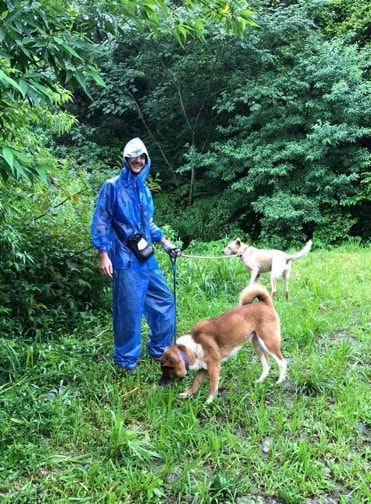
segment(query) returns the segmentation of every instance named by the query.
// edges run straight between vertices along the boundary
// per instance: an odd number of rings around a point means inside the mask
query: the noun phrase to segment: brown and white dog
[[[223,250],[223,255],[236,255],[240,257],[245,265],[251,272],[250,285],[257,281],[260,274],[271,271],[271,295],[275,297],[276,291],[276,282],[279,277],[283,277],[285,285],[285,296],[288,300],[288,285],[291,268],[291,262],[307,255],[311,249],[312,243],[311,239],[307,242],[301,251],[291,254],[275,249],[259,249],[244,243],[238,238],[229,243]]]
[[[260,358],[263,370],[261,375],[257,382],[261,382],[267,377],[270,368],[267,357],[271,356],[279,366],[279,377],[277,383],[281,383],[285,379],[287,366],[280,349],[280,318],[274,309],[271,297],[265,288],[257,285],[245,287],[240,296],[239,306],[214,318],[198,322],[191,333],[178,338],[175,345],[168,347],[160,360],[162,373],[160,384],[166,384],[173,380],[185,376],[189,370],[197,371],[192,386],[180,395],[184,398],[193,395],[198,391],[203,380],[208,373],[209,377],[209,395],[206,403],[212,402],[218,390],[219,377],[221,364],[229,358],[237,353],[246,340],[251,340]],[[256,297],[258,302],[252,303]]]

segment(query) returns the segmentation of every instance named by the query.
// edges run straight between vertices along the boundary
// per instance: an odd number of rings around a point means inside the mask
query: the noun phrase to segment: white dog
[[[238,238],[229,243],[223,250],[223,254],[228,255],[236,255],[240,257],[245,265],[251,272],[250,285],[256,282],[260,274],[271,271],[271,290],[272,298],[276,293],[276,282],[278,278],[282,276],[285,284],[285,296],[288,300],[288,284],[292,261],[302,258],[308,254],[312,245],[311,239],[306,243],[302,250],[292,255],[276,249],[269,250],[256,248],[244,243]]]

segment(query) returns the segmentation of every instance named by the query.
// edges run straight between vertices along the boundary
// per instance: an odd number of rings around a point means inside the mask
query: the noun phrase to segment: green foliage
[[[179,185],[177,169],[182,161],[183,156],[193,149],[199,152],[205,152],[209,145],[210,140],[215,134],[215,115],[212,110],[216,103],[220,89],[228,84],[228,75],[225,71],[225,62],[228,57],[228,46],[223,47],[223,40],[228,38],[226,34],[222,35],[217,26],[213,25],[207,29],[207,41],[188,39],[181,48],[173,39],[166,37],[149,42],[140,35],[128,29],[119,43],[110,45],[110,54],[105,53],[100,61],[103,76],[107,84],[105,91],[97,87],[92,89],[93,103],[80,106],[76,112],[81,121],[86,121],[96,128],[95,136],[97,140],[110,144],[114,143],[122,145],[123,140],[139,134],[150,148],[151,158],[162,179],[164,188],[172,188]]]
[[[329,212],[322,215],[319,225],[317,226],[313,235],[313,239],[318,247],[324,246],[329,243],[333,243],[343,238],[349,234],[352,227],[357,220],[350,215],[343,215],[339,214],[335,215]]]
[[[89,228],[94,195],[84,174],[65,169],[61,165],[58,179],[54,178],[49,186],[39,183],[33,186],[26,183],[12,184],[2,184],[2,203],[0,215],[1,234],[0,245],[3,266],[1,270],[0,306],[1,314],[0,332],[4,335],[32,335],[41,334],[46,337],[62,329],[72,328],[82,321],[90,310],[100,310],[108,306],[107,285],[97,272],[97,260],[95,254],[90,247]]]
[[[156,215],[156,219],[160,224],[170,223],[187,245],[192,239],[209,240],[216,240],[222,236],[235,234],[245,227],[249,217],[246,212],[238,214],[234,211],[240,201],[241,193],[234,193],[231,191],[226,191],[221,195],[196,197],[194,202],[191,206],[187,206],[186,201],[186,195],[180,191],[171,193],[161,193],[155,196]],[[253,229],[253,222],[248,228]]]
[[[122,145],[117,142],[114,138],[109,138],[109,135],[105,135],[101,129],[102,135],[97,134],[98,127],[90,126],[86,124],[78,124],[70,131],[62,135],[55,136],[49,142],[50,150],[58,159],[62,159],[68,163],[75,164],[88,173],[97,174],[102,182],[105,172],[108,179],[119,171],[122,160]]]
[[[243,213],[249,208],[253,208],[261,228],[258,236],[263,239],[270,237],[273,244],[286,244],[301,241],[318,226],[324,226],[327,214],[338,215],[338,221],[347,221],[341,232],[327,234],[327,242],[347,236],[359,208],[366,203],[364,180],[370,163],[370,155],[364,144],[370,133],[368,113],[370,106],[370,87],[365,75],[367,53],[337,41],[325,42],[319,33],[312,31],[303,11],[295,7],[290,10],[297,15],[289,18],[290,9],[277,9],[271,17],[264,16],[264,27],[258,37],[256,48],[264,51],[264,61],[252,69],[251,61],[255,54],[247,47],[245,57],[231,81],[235,82],[242,72],[244,77],[234,89],[229,89],[221,95],[216,108],[219,115],[228,118],[228,122],[218,127],[223,139],[213,143],[211,152],[198,156],[199,166],[205,166],[204,157],[209,167],[208,176],[224,180],[230,191],[237,191],[242,196],[233,213]],[[274,39],[274,49],[267,50]],[[357,200],[360,191],[364,196]],[[289,31],[290,38],[283,36]]]
[[[171,34],[182,44],[190,32],[199,37],[203,36],[204,24],[200,19],[205,15],[205,21],[218,21],[228,30],[241,36],[247,24],[254,24],[251,18],[252,11],[246,10],[244,1],[234,0],[226,2],[187,2],[176,8],[170,3],[162,0],[154,0],[143,2],[128,0],[119,3],[105,2],[46,0],[35,1],[29,0],[0,0],[0,40],[2,47],[0,55],[0,105],[2,109],[0,143],[0,177],[5,178],[32,180],[35,176],[44,178],[49,165],[43,154],[43,146],[32,132],[36,125],[46,129],[52,122],[62,134],[73,124],[74,118],[60,111],[61,107],[72,98],[70,89],[80,88],[89,96],[88,80],[95,81],[98,86],[106,86],[94,63],[96,52],[95,41],[106,42],[122,32],[122,25],[130,24],[138,30],[147,30],[151,34],[161,32]]]
[[[147,433],[141,432],[140,428],[137,433],[136,431],[124,428],[125,427],[121,413],[112,412],[112,429],[110,441],[108,445],[108,455],[112,458],[121,457],[124,459],[128,457],[132,457],[136,458],[140,461],[149,461],[157,458],[161,458],[161,455],[154,451],[153,447],[149,441]]]
[[[252,17],[254,13],[248,6],[247,2],[243,0],[199,0],[195,1],[185,0],[174,2],[166,0],[149,0],[142,2],[135,0],[125,0],[121,2],[113,2],[105,0],[99,0],[100,9],[120,19],[122,23],[129,21],[140,32],[149,34],[151,37],[161,35],[172,35],[181,46],[189,36],[203,38],[207,27],[211,24],[217,24],[221,31],[230,33],[236,36],[242,36],[247,26],[257,26]]]
[[[368,0],[331,0],[324,5],[323,4],[317,13],[320,20],[324,33],[330,37],[341,36],[347,40],[352,42],[356,42],[362,45],[369,43],[370,37],[371,17],[370,6]]]
[[[76,113],[94,129],[90,140],[117,148],[125,139],[139,134],[147,144],[164,193],[157,197],[157,219],[160,224],[170,223],[186,244],[193,238],[216,239],[235,229],[241,229],[253,239],[284,247],[304,240],[317,232],[323,245],[329,214],[339,223],[327,236],[327,243],[336,242],[353,233],[367,238],[369,231],[365,217],[370,188],[369,175],[370,155],[367,146],[370,129],[368,114],[370,106],[370,88],[367,78],[368,52],[339,38],[330,41],[318,28],[319,13],[333,12],[330,2],[273,2],[273,7],[260,6],[258,13],[259,29],[248,31],[243,39],[237,40],[222,34],[216,25],[209,25],[205,33],[205,43],[189,38],[182,47],[164,36],[150,42],[131,32],[116,45],[112,45],[110,54],[101,65],[107,88],[104,93],[98,88],[92,90],[94,102]]]
[[[72,2],[66,3],[59,0],[33,2],[26,0],[16,1],[1,1],[0,35],[2,50],[0,56],[0,101],[1,111],[0,158],[0,174],[4,179],[9,178],[16,179],[25,178],[31,180],[36,176],[45,180],[47,171],[53,163],[34,129],[39,127],[62,133],[70,128],[76,120],[59,109],[72,98],[71,91],[66,87],[77,85],[87,91],[86,83],[88,76],[101,85],[102,81],[93,63],[94,47],[83,25],[85,21]]]

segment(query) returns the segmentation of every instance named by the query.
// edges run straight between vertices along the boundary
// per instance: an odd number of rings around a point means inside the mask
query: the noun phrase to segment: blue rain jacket
[[[145,183],[150,167],[150,160],[144,144],[139,138],[135,138],[125,146],[124,156],[134,157],[143,153],[147,155],[147,162],[138,175],[132,173],[125,159],[121,174],[105,182],[99,192],[91,226],[92,241],[95,248],[108,253],[113,265],[113,297],[112,301],[114,338],[114,362],[124,368],[135,368],[141,353],[141,328],[142,314],[146,317],[150,331],[148,336],[147,349],[150,356],[157,357],[162,355],[166,346],[171,344],[175,328],[175,309],[173,297],[167,285],[154,255],[146,261],[139,261],[124,242],[134,234],[142,231],[149,243],[160,241],[164,234],[153,222],[154,207],[151,194]],[[117,235],[116,227],[120,228]]]
[[[141,262],[130,250],[124,242],[120,240],[112,225],[113,221],[120,227],[122,236],[127,239],[134,234],[140,232],[144,233],[148,243],[159,242],[164,235],[163,231],[153,223],[154,206],[151,194],[145,183],[150,169],[150,159],[147,154],[147,162],[139,174],[135,175],[131,172],[128,163],[124,160],[123,167],[120,175],[106,181],[103,185],[98,196],[91,227],[92,242],[94,247],[100,251],[107,251],[114,269],[124,269],[128,268],[141,269],[145,268],[158,269],[158,264],[154,255],[146,261]]]

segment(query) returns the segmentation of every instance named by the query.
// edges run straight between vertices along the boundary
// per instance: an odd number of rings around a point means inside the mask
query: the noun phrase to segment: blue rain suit
[[[141,326],[142,314],[146,317],[150,330],[147,349],[150,356],[157,357],[162,355],[166,346],[171,344],[175,328],[175,310],[173,297],[167,285],[154,255],[144,262],[140,261],[128,247],[123,238],[127,239],[134,234],[140,232],[144,233],[148,243],[159,242],[163,236],[162,230],[155,225],[152,219],[154,211],[152,196],[145,182],[150,169],[150,160],[142,142],[147,159],[146,164],[138,175],[132,173],[125,158],[120,175],[105,182],[100,190],[96,204],[91,227],[92,240],[94,247],[101,251],[106,251],[111,259],[113,268],[113,302],[114,360],[120,367],[131,368],[135,367],[141,353]],[[120,226],[120,241],[114,226]]]

